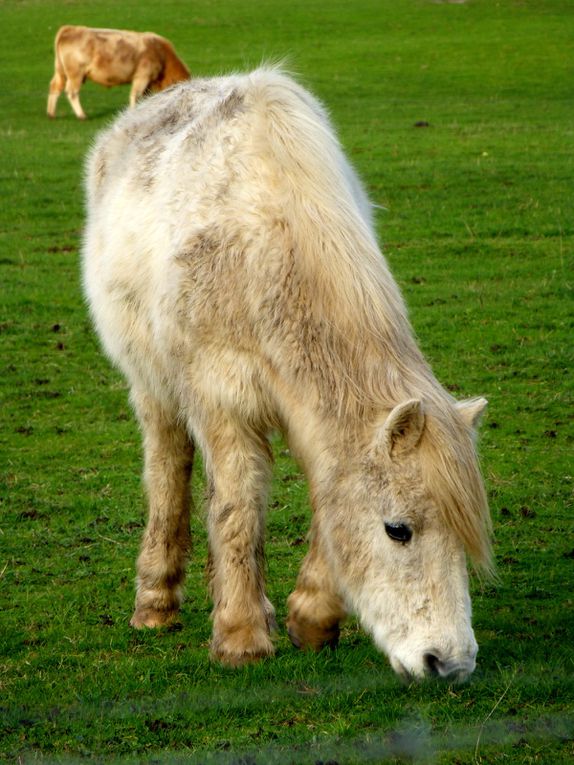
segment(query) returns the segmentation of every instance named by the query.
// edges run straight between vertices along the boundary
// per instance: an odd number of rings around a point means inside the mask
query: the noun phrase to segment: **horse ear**
[[[482,416],[486,409],[488,402],[485,398],[476,398],[463,401],[457,402],[456,407],[466,424],[473,429],[477,429],[480,423]]]
[[[406,453],[415,447],[420,439],[424,426],[424,415],[421,400],[412,399],[398,405],[391,411],[382,427],[380,442],[388,455],[401,452]]]

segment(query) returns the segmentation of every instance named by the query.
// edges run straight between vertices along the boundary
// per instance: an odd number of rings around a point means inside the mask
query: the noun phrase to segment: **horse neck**
[[[275,370],[270,376],[270,391],[278,421],[292,451],[310,480],[321,479],[343,467],[349,459],[359,455],[368,447],[374,426],[381,422],[394,405],[413,396],[399,394],[396,403],[381,397],[374,401],[367,392],[359,390],[357,381],[343,376],[338,380],[310,372],[299,377],[293,374],[291,358],[289,365]]]
[[[312,483],[328,484],[328,476],[345,469],[347,462],[361,454],[369,445],[374,431],[394,406],[413,398],[422,399],[431,412],[443,408],[450,396],[438,383],[412,338],[397,345],[382,344],[378,338],[366,338],[361,346],[334,341],[331,324],[326,323],[322,332],[318,329],[313,343],[302,342],[293,350],[293,333],[289,337],[289,354],[284,346],[277,356],[271,380],[271,389],[280,421],[290,446]]]
[[[281,425],[292,454],[300,465],[311,485],[316,486],[324,484],[328,476],[343,462],[351,450],[356,450],[358,442],[364,439],[364,428],[357,429],[355,437],[345,423],[331,414],[327,414],[316,406],[312,396],[300,396],[290,395],[288,401],[282,400]]]

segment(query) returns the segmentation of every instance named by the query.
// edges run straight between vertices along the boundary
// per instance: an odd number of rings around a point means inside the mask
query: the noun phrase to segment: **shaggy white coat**
[[[174,619],[181,602],[185,563],[189,548],[189,480],[195,443],[202,450],[209,484],[208,510],[210,591],[214,602],[212,656],[233,665],[273,653],[274,609],[265,595],[262,538],[272,454],[267,439],[270,430],[280,428],[308,477],[314,514],[309,549],[289,604],[288,629],[295,645],[316,647],[337,642],[340,622],[348,611],[355,612],[399,673],[417,677],[429,673],[464,678],[474,669],[477,647],[472,628],[465,553],[487,569],[490,561],[489,514],[474,447],[474,428],[486,403],[483,399],[457,404],[437,382],[414,341],[402,298],[377,245],[368,199],[338,143],[325,110],[305,89],[279,70],[263,68],[249,74],[188,82],[154,97],[123,115],[99,138],[89,158],[87,177],[88,214],[83,259],[85,289],[94,321],[108,355],[125,373],[144,438],[149,518],[138,563],[138,588],[132,625],[153,626]],[[404,544],[389,537],[389,524],[407,526],[413,537]]]

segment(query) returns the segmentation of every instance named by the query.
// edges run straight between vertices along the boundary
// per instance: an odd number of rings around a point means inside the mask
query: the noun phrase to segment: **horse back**
[[[354,241],[378,269],[381,258],[374,242],[368,202],[356,176],[344,158],[322,106],[289,78],[273,70],[260,70],[250,75],[190,81],[145,101],[137,109],[123,114],[98,140],[90,156],[87,171],[88,213],[84,252],[84,279],[92,313],[109,354],[133,383],[150,387],[175,401],[218,395],[218,406],[236,407],[245,417],[275,419],[272,390],[294,374],[314,376],[314,383],[331,389],[336,375],[330,364],[322,334],[355,299],[349,273],[358,266],[354,258],[336,257],[343,241]]]

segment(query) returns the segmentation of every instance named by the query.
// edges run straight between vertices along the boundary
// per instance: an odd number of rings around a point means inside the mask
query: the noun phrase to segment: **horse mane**
[[[353,396],[359,397],[364,406],[368,400],[379,408],[381,403],[392,405],[410,395],[411,387],[425,387],[433,376],[414,340],[403,299],[376,241],[371,218],[371,205],[355,172],[345,157],[323,106],[292,80],[275,69],[262,69],[252,74],[250,96],[261,115],[258,151],[263,155],[271,153],[288,190],[283,208],[290,208],[289,223],[295,245],[296,266],[313,292],[310,304],[321,316],[330,319],[330,325],[345,351],[340,375],[349,382],[346,406],[353,406]],[[386,365],[362,363],[361,359],[379,360],[385,357]]]
[[[437,410],[433,402],[425,420],[425,427],[419,446],[419,452],[423,477],[427,489],[437,504],[445,522],[463,542],[468,555],[477,570],[490,578],[493,572],[492,543],[492,528],[488,502],[476,452],[474,434],[453,406]],[[428,407],[428,397],[424,402]]]
[[[341,148],[324,107],[278,68],[261,68],[249,76],[249,100],[258,114],[253,137],[259,153],[275,160],[280,170],[286,204],[290,207],[289,223],[292,228],[297,266],[310,287],[310,302],[327,320],[332,339],[328,344],[329,362],[337,367],[334,379],[344,381],[336,395],[340,412],[350,419],[365,418],[413,397],[422,400],[426,415],[426,426],[419,447],[425,484],[444,514],[444,520],[462,540],[471,560],[482,572],[491,572],[490,515],[471,430],[457,411],[454,398],[440,385],[417,346],[402,295],[377,244],[372,221],[371,206],[359,180]]]

